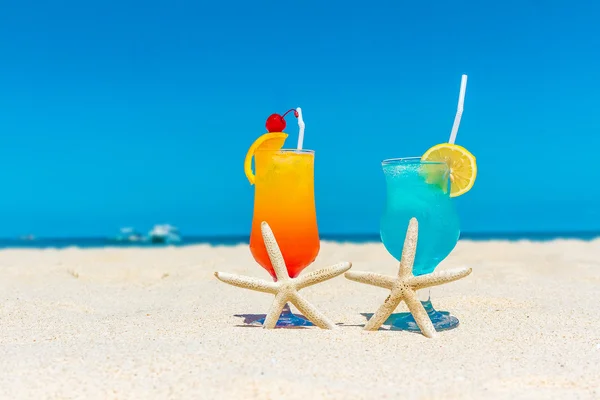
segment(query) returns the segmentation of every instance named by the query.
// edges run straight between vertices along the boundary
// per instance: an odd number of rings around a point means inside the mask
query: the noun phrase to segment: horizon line
[[[600,230],[559,230],[545,231],[541,230],[537,231],[516,231],[500,230],[498,231],[466,231],[460,232],[460,239],[465,239],[481,237],[527,237],[534,236],[557,237],[563,236],[572,237],[587,236],[585,237],[596,236],[600,237]],[[4,237],[0,237],[0,241],[17,241],[21,242],[32,241],[46,241],[53,240],[57,241],[76,240],[83,240],[87,241],[96,240],[111,240],[115,236],[42,236],[38,237],[34,235],[32,240],[22,239],[30,235],[21,235],[23,236]],[[250,234],[219,234],[215,235],[181,235],[182,239],[197,240],[195,241],[225,239],[229,240],[236,239],[249,240]],[[369,233],[319,233],[320,240],[329,240],[329,238],[380,238],[380,232],[373,232]]]

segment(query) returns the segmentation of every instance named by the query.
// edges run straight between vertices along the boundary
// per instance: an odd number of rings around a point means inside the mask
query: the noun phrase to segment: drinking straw
[[[449,140],[449,144],[454,144],[462,115],[464,107],[464,101],[466,89],[467,81],[467,75],[463,74],[462,76],[459,97],[457,111],[454,122],[451,132]]]
[[[298,120],[299,132],[297,148],[298,150],[302,150],[304,134],[305,126],[305,124],[302,117],[302,111],[300,107],[296,108],[296,110],[298,114],[297,118]]]

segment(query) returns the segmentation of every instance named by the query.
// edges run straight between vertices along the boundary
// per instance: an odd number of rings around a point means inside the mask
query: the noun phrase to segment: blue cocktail
[[[446,163],[421,161],[421,158],[386,159],[382,164],[386,182],[387,193],[385,209],[381,219],[380,231],[382,242],[390,254],[399,261],[400,260],[408,225],[411,218],[417,218],[419,225],[419,235],[413,272],[415,276],[433,272],[436,267],[454,249],[460,235],[459,218],[450,196],[450,169]],[[458,319],[445,312],[437,312],[432,305],[427,294],[422,301],[437,331],[454,328],[459,324]],[[392,328],[405,330],[420,331],[411,314],[401,315],[390,320]]]

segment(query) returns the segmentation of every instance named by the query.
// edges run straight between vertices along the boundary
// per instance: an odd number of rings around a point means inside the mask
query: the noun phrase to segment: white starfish
[[[289,301],[294,304],[305,317],[318,327],[325,329],[333,329],[337,326],[299,294],[299,290],[335,277],[351,269],[351,262],[342,262],[310,273],[301,277],[290,278],[283,257],[273,233],[268,224],[264,220],[261,224],[262,235],[270,259],[277,278],[276,282],[251,277],[219,272],[215,272],[215,277],[224,282],[236,286],[262,292],[274,294],[275,298],[263,324],[264,328],[271,329],[275,327],[285,305]]]
[[[417,296],[416,291],[425,288],[442,284],[460,279],[470,274],[473,268],[462,268],[417,276],[412,274],[418,238],[418,223],[416,218],[412,218],[409,223],[402,253],[398,277],[392,277],[370,272],[351,271],[346,273],[345,277],[351,280],[392,290],[390,294],[385,301],[367,323],[363,329],[368,330],[378,330],[400,303],[403,299],[421,331],[426,337],[434,337],[436,332],[426,311]]]

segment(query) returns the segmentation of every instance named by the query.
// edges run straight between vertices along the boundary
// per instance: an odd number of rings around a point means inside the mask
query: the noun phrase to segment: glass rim
[[[435,165],[443,165],[448,167],[447,163],[440,161],[425,161],[421,160],[421,157],[404,157],[402,158],[395,158],[385,159],[382,161],[382,165],[395,164],[414,164]]]
[[[265,148],[261,149],[259,148],[254,151],[256,152],[267,152],[265,151],[274,152],[290,153],[307,154],[314,154],[315,152],[314,150],[306,149],[294,149],[290,148],[280,149],[274,150],[276,149],[267,149]]]

